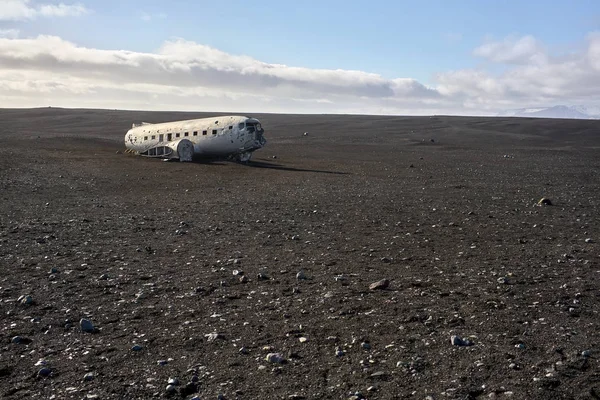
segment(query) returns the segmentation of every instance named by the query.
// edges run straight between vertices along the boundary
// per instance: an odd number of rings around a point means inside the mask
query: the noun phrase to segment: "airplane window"
[[[148,136],[144,136],[144,141],[148,140]]]
[[[193,134],[193,136],[197,136],[198,135],[198,131],[194,131]]]
[[[180,133],[176,133],[176,137],[179,138],[180,137]]]
[[[155,140],[156,136],[154,135],[152,135],[151,139],[152,137],[152,140]]]
[[[213,131],[212,129],[212,134],[215,135],[217,134],[217,130],[215,128]]]
[[[229,130],[233,129],[233,126],[229,126]]]
[[[203,130],[202,133],[202,135],[207,135],[207,131],[205,130]]]
[[[246,125],[242,122],[243,123],[239,123],[238,128],[240,129],[244,129],[244,125]]]
[[[186,133],[183,135],[187,137],[189,133],[188,132],[184,132]]]

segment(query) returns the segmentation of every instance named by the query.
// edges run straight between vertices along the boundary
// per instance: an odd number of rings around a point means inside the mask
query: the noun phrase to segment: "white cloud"
[[[167,14],[163,13],[151,14],[146,12],[142,12],[140,17],[143,21],[148,22],[158,19],[162,20],[167,18]]]
[[[492,62],[512,62],[499,74],[483,69],[470,69],[442,72],[436,75],[436,87],[428,87],[411,78],[387,79],[377,74],[353,70],[314,69],[266,63],[244,55],[234,55],[200,44],[180,39],[168,40],[155,52],[139,52],[86,48],[54,36],[41,36],[26,39],[0,38],[0,107],[13,106],[24,103],[28,105],[87,106],[114,108],[168,109],[221,111],[226,110],[280,112],[407,114],[471,114],[490,113],[507,108],[580,102],[598,106],[600,89],[600,34],[590,34],[584,50],[565,57],[557,57],[539,50],[544,47],[535,39],[511,38],[498,43],[488,42],[476,51]],[[542,53],[544,62],[530,56]]]
[[[56,3],[46,4],[33,4],[31,0],[2,0],[2,4],[0,7],[0,21],[17,21],[34,19],[38,17],[58,17],[79,16],[87,13],[90,11],[79,3],[73,4]]]
[[[500,42],[496,42],[490,41],[476,48],[473,53],[477,56],[488,59],[494,62],[512,64],[543,63],[547,61],[546,53],[541,43],[532,36],[529,35],[521,37],[509,37]]]
[[[486,109],[513,107],[565,104],[583,102],[597,105],[600,101],[597,94],[600,90],[600,34],[592,34],[587,37],[585,50],[567,56],[550,54],[544,50],[542,44],[533,37],[527,36],[520,38],[508,38],[501,42],[489,42],[475,50],[475,54],[495,62],[512,64],[502,73],[494,74],[482,69],[461,70],[441,73],[437,75],[438,89],[443,95],[465,100],[479,108]]]
[[[5,38],[14,39],[18,37],[20,32],[19,30],[15,29],[0,29],[0,38]]]

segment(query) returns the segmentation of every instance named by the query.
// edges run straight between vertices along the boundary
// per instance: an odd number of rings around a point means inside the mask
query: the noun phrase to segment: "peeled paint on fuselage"
[[[216,117],[152,124],[148,123],[134,124],[125,136],[125,146],[130,151],[145,156],[172,159],[178,159],[182,161],[188,161],[187,154],[179,154],[191,144],[193,151],[192,157],[217,157],[232,156],[241,161],[248,161],[253,151],[260,149],[267,143],[263,135],[264,131],[258,119],[244,116],[220,116]]]

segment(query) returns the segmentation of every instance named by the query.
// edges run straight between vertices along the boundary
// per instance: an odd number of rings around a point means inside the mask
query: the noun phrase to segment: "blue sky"
[[[313,78],[313,70],[358,71],[365,75],[347,74],[339,78],[345,82],[353,80],[382,89],[372,105],[365,100],[363,88],[353,89],[351,102],[340,107],[338,111],[360,110],[361,99],[365,101],[364,109],[388,113],[407,112],[409,102],[402,102],[414,95],[420,111],[483,112],[515,106],[534,106],[560,102],[597,104],[598,98],[587,89],[597,67],[595,32],[600,32],[600,1],[583,0],[565,1],[424,0],[420,1],[245,1],[233,0],[210,1],[106,0],[57,1],[49,0],[2,0],[20,9],[21,14],[0,9],[0,28],[9,49],[30,45],[42,35],[54,37],[77,48],[111,52],[126,50],[143,56],[160,54],[166,43],[178,41],[191,48],[201,45],[235,57],[246,56],[259,63],[297,68],[302,70],[278,72],[277,78],[284,81],[266,95],[271,104],[290,99],[289,111],[294,112],[294,104],[302,111],[319,110],[319,103],[332,113],[347,93],[345,86],[335,97],[328,97],[325,90],[311,88],[332,78]],[[13,69],[0,66],[7,76],[17,77],[16,70],[47,71],[56,86],[68,91],[64,77],[72,66],[50,69],[23,59],[21,54],[6,62]],[[227,61],[203,48],[195,48],[195,59],[182,55],[196,70],[194,77],[206,70],[201,57],[208,57],[219,65],[209,67],[222,71]],[[513,93],[529,85],[533,88],[539,85],[533,71],[536,67],[556,85],[534,93]],[[573,67],[560,58],[578,58],[581,70],[571,86],[559,75]],[[107,75],[82,84],[89,90],[108,91]],[[235,98],[249,94],[225,81],[223,91]],[[168,86],[170,78],[167,73],[163,83],[155,76],[136,83]],[[14,85],[7,90],[0,89],[0,106],[16,93]],[[205,87],[188,79],[181,89]],[[298,82],[303,86],[286,94],[282,89]],[[208,91],[214,97],[219,85],[211,85]],[[486,101],[486,94],[497,98],[493,104]],[[568,84],[568,96],[558,96]],[[572,86],[583,88],[570,94]],[[164,106],[177,108],[175,101]],[[102,68],[112,61],[102,60]],[[313,93],[304,93],[309,85]],[[259,104],[246,98],[247,104]],[[237,60],[234,64],[243,71]]]

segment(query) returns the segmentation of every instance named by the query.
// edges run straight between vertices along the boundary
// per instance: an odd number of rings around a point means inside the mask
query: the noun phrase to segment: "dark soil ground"
[[[169,397],[178,399],[324,399],[600,399],[600,122],[506,118],[259,115],[268,143],[247,166],[225,161],[201,163],[168,163],[123,153],[123,136],[133,122],[156,122],[209,116],[201,113],[165,113],[60,109],[0,110],[0,398],[5,399],[141,399]],[[79,328],[82,317],[91,320],[97,332],[88,334]],[[451,344],[453,334],[472,342],[471,347]],[[388,278],[388,288],[371,290],[369,284]],[[282,364],[266,360],[268,353],[279,353],[285,360]],[[166,389],[169,378],[180,380],[169,395]],[[534,206],[543,196],[551,200],[551,206]],[[17,299],[30,294],[30,305]]]

